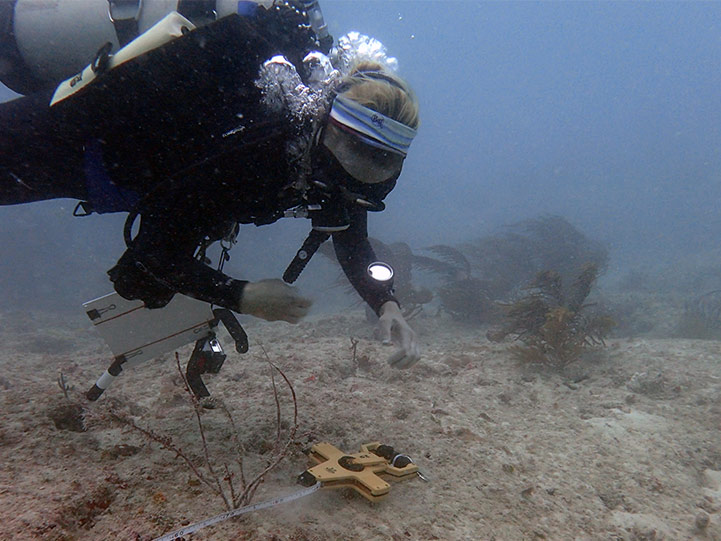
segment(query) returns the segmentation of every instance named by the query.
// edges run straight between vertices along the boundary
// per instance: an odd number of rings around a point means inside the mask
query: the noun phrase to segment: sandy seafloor
[[[519,366],[508,352],[508,343],[488,343],[483,330],[430,314],[413,320],[423,347],[423,358],[412,370],[398,371],[385,366],[385,358],[393,351],[375,341],[361,309],[313,319],[294,326],[283,323],[246,322],[252,348],[244,357],[234,352],[226,334],[222,334],[229,355],[220,374],[204,377],[214,396],[233,411],[246,452],[247,476],[262,467],[276,434],[276,415],[268,368],[259,344],[294,383],[299,413],[297,440],[285,461],[264,479],[254,502],[297,491],[296,476],[311,464],[301,450],[325,440],[352,454],[363,443],[380,440],[413,457],[430,482],[414,477],[394,484],[386,500],[373,504],[347,490],[321,491],[300,500],[204,529],[186,539],[362,540],[650,540],[721,539],[721,341],[620,338],[562,373]],[[195,481],[187,466],[170,452],[104,417],[109,406],[130,414],[138,424],[169,436],[192,457],[201,453],[195,421],[171,355],[125,372],[97,403],[90,405],[86,431],[59,430],[52,419],[69,404],[56,382],[61,371],[71,387],[70,400],[82,403],[82,394],[109,363],[109,351],[86,322],[58,316],[5,313],[0,321],[0,540],[147,540],[224,511],[223,501]],[[219,409],[202,411],[212,456],[231,462],[229,424]],[[280,386],[284,422],[293,418],[286,390]],[[350,337],[359,339],[354,366]],[[190,355],[189,346],[180,351],[183,361]]]

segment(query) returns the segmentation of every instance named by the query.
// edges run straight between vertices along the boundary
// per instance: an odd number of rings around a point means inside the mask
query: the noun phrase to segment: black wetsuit
[[[51,91],[0,104],[0,204],[15,204],[54,198],[72,198],[86,201],[95,212],[139,212],[141,221],[138,233],[109,275],[122,297],[143,299],[149,307],[162,307],[178,292],[237,311],[244,284],[204,264],[193,256],[203,239],[219,240],[234,222],[268,224],[283,216],[283,211],[302,203],[302,193],[293,188],[294,173],[286,152],[286,142],[303,129],[286,116],[269,114],[254,83],[263,62],[280,53],[298,67],[306,53],[318,48],[309,29],[293,10],[259,10],[252,19],[234,15],[196,30],[108,72],[72,96],[49,108]],[[386,300],[395,300],[389,287],[375,283],[367,276],[366,267],[375,257],[367,239],[367,210],[344,203],[338,207],[350,216],[350,228],[332,235],[338,259],[353,286],[376,312]],[[339,176],[345,174],[322,147],[315,149],[315,161]],[[381,200],[393,187],[395,180],[370,187],[372,197]]]

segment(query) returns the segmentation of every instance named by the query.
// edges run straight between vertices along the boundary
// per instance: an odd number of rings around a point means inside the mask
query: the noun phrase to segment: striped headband
[[[367,144],[405,156],[412,141],[416,135],[416,130],[360,104],[351,99],[338,96],[334,99],[329,116],[333,121],[349,129]]]

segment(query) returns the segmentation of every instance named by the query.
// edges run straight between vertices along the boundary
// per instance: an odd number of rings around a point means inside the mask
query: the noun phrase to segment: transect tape
[[[280,504],[285,503],[307,496],[315,492],[321,488],[321,483],[317,483],[312,486],[299,491],[292,494],[229,511],[208,519],[185,527],[155,539],[153,541],[170,541],[177,540],[184,536],[195,532],[201,529],[240,515],[255,511],[273,507]]]

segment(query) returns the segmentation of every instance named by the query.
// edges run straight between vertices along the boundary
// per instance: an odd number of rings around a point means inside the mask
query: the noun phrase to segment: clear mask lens
[[[372,144],[364,138],[344,131],[333,125],[329,125],[323,139],[323,143],[339,162],[347,173],[359,181],[368,184],[373,184],[383,182],[397,176],[403,166],[404,156],[392,151]]]

